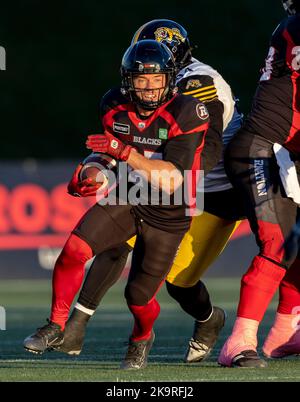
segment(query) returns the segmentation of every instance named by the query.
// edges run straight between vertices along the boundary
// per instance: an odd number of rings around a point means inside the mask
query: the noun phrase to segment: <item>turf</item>
[[[91,321],[88,330],[84,349],[81,355],[75,358],[56,352],[48,352],[41,356],[33,355],[23,350],[22,340],[37,327],[43,325],[49,314],[51,295],[50,281],[3,281],[0,285],[0,305],[5,306],[7,317],[7,331],[0,331],[0,381],[119,381],[232,381],[300,381],[299,358],[270,361],[267,369],[231,369],[219,367],[216,362],[217,355],[232,326],[239,289],[239,279],[207,279],[208,286],[215,304],[225,307],[228,315],[227,323],[215,348],[209,359],[201,364],[185,365],[182,361],[188,340],[192,332],[193,320],[182,312],[169,297],[164,289],[160,292],[161,314],[155,326],[156,340],[152,349],[148,367],[143,371],[125,372],[118,369],[121,360],[126,350],[126,343],[132,324],[132,319],[124,302],[123,295],[124,282],[119,282],[106,296],[101,306]],[[261,327],[260,334],[260,343],[270,327],[274,314],[275,304],[272,304]]]

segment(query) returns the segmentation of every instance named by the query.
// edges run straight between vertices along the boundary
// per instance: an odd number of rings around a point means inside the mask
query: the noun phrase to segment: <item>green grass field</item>
[[[0,304],[7,310],[7,331],[0,331],[0,381],[165,381],[268,381],[300,381],[299,360],[295,358],[269,362],[268,369],[232,369],[218,367],[216,360],[221,346],[232,327],[239,290],[239,279],[207,279],[207,284],[215,304],[223,306],[228,314],[227,323],[215,348],[209,359],[201,364],[185,365],[182,361],[188,340],[192,332],[193,320],[181,311],[163,289],[160,294],[161,314],[155,326],[156,338],[149,360],[149,365],[145,370],[130,372],[119,370],[119,364],[126,350],[126,343],[132,324],[132,319],[123,300],[124,282],[120,282],[108,293],[89,326],[84,349],[81,355],[75,358],[56,352],[48,352],[41,356],[36,356],[24,351],[22,344],[23,339],[44,323],[49,314],[51,295],[50,281],[3,281],[0,285]],[[260,329],[260,342],[266,334],[274,315],[275,303],[270,308]]]

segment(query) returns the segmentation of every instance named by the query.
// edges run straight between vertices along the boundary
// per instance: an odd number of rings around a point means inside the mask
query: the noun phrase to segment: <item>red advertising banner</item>
[[[43,162],[31,161],[0,163],[0,277],[20,277],[43,276],[53,268],[54,262],[70,232],[84,213],[94,202],[93,198],[81,198],[69,196],[66,190],[68,182],[77,163],[59,161]],[[248,223],[244,221],[231,239],[234,240],[249,235],[250,231]]]

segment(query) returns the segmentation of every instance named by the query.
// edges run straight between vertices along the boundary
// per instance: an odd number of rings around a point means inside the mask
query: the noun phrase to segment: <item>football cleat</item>
[[[254,360],[259,359],[257,355],[257,334],[259,323],[259,321],[242,317],[237,317],[235,323],[233,327],[232,334],[228,337],[221,350],[218,358],[218,362],[221,366],[230,367],[243,367],[244,359],[239,363],[236,362],[241,358],[245,357],[246,360],[249,357],[253,363],[249,363],[248,367],[256,367],[260,364]],[[233,360],[235,359],[236,363],[237,364],[233,365]]]
[[[232,359],[232,362],[231,367],[248,368],[263,368],[267,367],[267,364],[265,360],[261,359],[256,351],[252,350],[245,350],[240,353]]]
[[[154,331],[152,331],[151,336],[149,340],[133,341],[130,338],[128,349],[125,358],[121,364],[120,368],[126,370],[136,370],[145,368],[147,365],[147,361],[150,350],[154,341],[155,337]]]
[[[184,361],[187,363],[201,362],[209,356],[218,338],[219,334],[225,323],[226,315],[225,311],[218,307],[213,307],[213,311],[210,317],[207,321],[202,322],[195,320],[194,332],[192,338],[190,339],[188,349]]]
[[[38,354],[41,354],[47,350],[51,350],[54,346],[58,346],[62,344],[64,339],[64,333],[59,325],[54,323],[47,319],[48,323],[44,327],[38,328],[36,332],[25,339],[23,344],[25,349],[30,352]]]
[[[57,346],[53,347],[54,350],[75,356],[80,354],[83,346],[85,334],[86,326],[91,316],[81,311],[76,308],[75,307],[72,313],[66,324],[64,335],[64,340],[62,344]]]
[[[296,355],[300,355],[300,334],[299,325],[300,315],[296,314],[283,314],[277,312],[276,316],[275,321],[264,343],[262,350],[265,357],[270,358],[283,358],[289,356]]]

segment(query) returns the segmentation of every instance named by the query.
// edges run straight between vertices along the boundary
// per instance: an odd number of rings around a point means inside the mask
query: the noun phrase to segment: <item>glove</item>
[[[111,134],[107,132],[105,134],[101,134],[89,135],[86,143],[86,147],[94,152],[105,153],[115,158],[123,161],[127,161],[131,152],[134,148],[130,145],[126,145],[120,140]]]
[[[81,197],[96,196],[97,191],[101,185],[100,183],[96,185],[91,185],[92,179],[88,178],[82,181],[79,181],[79,173],[83,166],[82,164],[79,164],[76,169],[73,175],[71,180],[68,185],[67,190],[70,195],[77,197]]]

